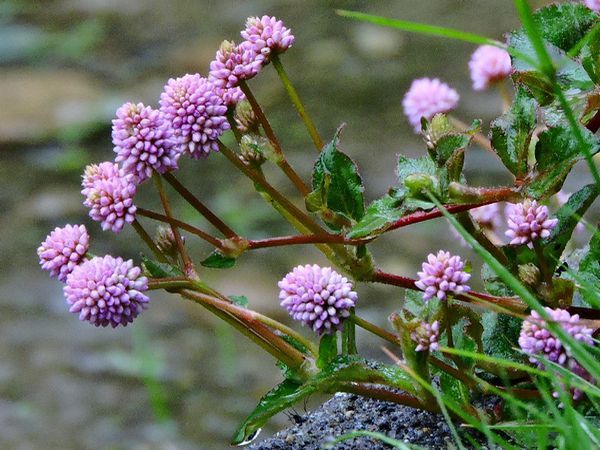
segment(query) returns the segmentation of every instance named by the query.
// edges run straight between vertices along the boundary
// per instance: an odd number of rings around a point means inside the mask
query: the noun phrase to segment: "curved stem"
[[[228,238],[235,237],[238,235],[218,217],[196,197],[179,182],[172,173],[165,173],[163,176],[168,183],[195,209],[208,220],[211,224]]]
[[[271,55],[271,60],[291,100],[305,125],[309,133],[317,151],[320,152],[324,145],[314,123],[308,114],[300,99],[296,90],[288,76],[277,54]]]
[[[220,317],[228,322],[245,335],[251,339],[268,352],[293,370],[300,371],[307,375],[306,370],[307,359],[303,354],[252,316],[249,311],[211,296],[185,289],[179,291],[180,295],[205,307]]]
[[[280,143],[262,109],[245,81],[240,81],[239,87],[241,88],[245,95],[262,126],[278,157],[276,162],[277,164],[295,186],[303,197],[306,197],[310,192],[310,190],[299,176],[289,164],[285,158]]]
[[[167,264],[169,261],[156,245],[150,236],[136,218],[132,223],[132,225],[135,230],[140,237],[147,245],[158,260]],[[139,213],[139,209],[135,212]]]
[[[223,249],[223,242],[207,233],[193,226],[174,218],[170,217],[142,208],[138,208],[136,213],[142,216],[178,227],[200,237],[214,246],[220,249]]]

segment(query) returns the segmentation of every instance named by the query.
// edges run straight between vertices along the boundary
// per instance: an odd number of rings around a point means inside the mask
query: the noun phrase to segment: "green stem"
[[[296,90],[288,76],[277,54],[271,56],[271,60],[291,100],[297,110],[309,133],[317,151],[320,152],[324,145],[314,123],[308,114],[300,99]]]
[[[289,164],[284,156],[281,145],[270,124],[262,109],[245,81],[240,81],[239,87],[241,88],[260,122],[269,140],[272,144],[277,156],[276,164],[285,174],[288,178],[295,186],[302,196],[305,197],[310,193],[310,190],[299,176]]]
[[[239,143],[241,140],[242,136],[238,128],[237,129],[237,124],[234,117],[234,111],[233,109],[229,109],[226,115],[229,124],[237,142]]]
[[[236,237],[238,235],[217,216],[186,188],[182,185],[172,173],[165,173],[163,176],[168,183],[195,209],[211,223],[211,224],[228,238]]]
[[[533,244],[534,249],[540,270],[544,281],[548,286],[552,290],[553,283],[552,274],[547,264],[543,249],[540,244],[540,242],[536,240]]]
[[[349,319],[353,322],[358,326],[387,341],[395,345],[399,345],[399,338],[394,334],[385,330],[366,320],[356,315],[352,315]]]
[[[169,263],[168,259],[160,250],[156,245],[150,236],[136,218],[131,224],[141,239],[145,242],[152,252],[157,259],[161,262],[165,263]]]

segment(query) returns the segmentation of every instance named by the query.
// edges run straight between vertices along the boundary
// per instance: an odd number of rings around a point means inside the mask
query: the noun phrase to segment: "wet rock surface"
[[[452,448],[454,441],[449,427],[442,415],[419,410],[401,405],[339,392],[331,399],[315,410],[305,415],[293,415],[292,419],[297,424],[277,433],[273,437],[249,446],[247,450],[320,450],[327,447],[336,450],[385,450],[395,448],[379,440],[367,436],[356,437],[333,445],[336,438],[352,432],[360,430],[379,433],[395,440],[433,450],[440,450]],[[475,436],[482,443],[486,443],[482,436]]]

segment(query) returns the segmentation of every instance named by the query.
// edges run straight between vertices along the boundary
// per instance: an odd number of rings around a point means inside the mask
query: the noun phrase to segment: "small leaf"
[[[416,158],[409,158],[399,154],[397,169],[396,173],[401,187],[404,186],[404,181],[408,176],[416,174],[421,174],[433,176],[436,176],[436,166],[432,159],[427,156]]]
[[[350,238],[360,238],[368,236],[375,236],[385,231],[392,223],[401,218],[404,214],[404,209],[401,208],[405,197],[405,193],[392,189],[388,194],[380,199],[375,200],[370,204],[361,220],[351,229],[347,235]]]
[[[450,123],[446,115],[442,114],[436,114],[430,122],[426,122],[425,127],[425,134],[427,138],[428,148],[433,159],[439,167],[445,166],[449,160],[457,157],[456,155],[463,152],[469,144],[474,134],[479,131],[481,122],[475,121],[470,130],[463,132],[456,130]]]
[[[320,341],[319,348],[319,355],[316,363],[318,368],[323,369],[330,365],[331,363],[337,355],[337,337],[335,333],[333,334],[326,334],[322,336]]]
[[[583,46],[579,55],[581,59],[582,65],[590,77],[596,84],[600,84],[600,40],[599,36],[600,32],[600,27],[596,26],[593,37]]]
[[[574,230],[580,219],[598,196],[598,189],[595,184],[591,184],[584,187],[579,191],[571,195],[568,201],[557,211],[558,224],[552,231],[551,235],[543,243],[544,254],[552,272],[558,265],[560,257],[571,237]]]
[[[206,259],[201,262],[202,266],[210,268],[225,269],[233,267],[236,263],[236,259],[225,255],[218,250],[214,250]]]
[[[242,295],[230,295],[229,298],[234,304],[242,307],[245,308],[247,307],[249,302],[247,297]]]
[[[516,95],[511,108],[501,116],[493,121],[491,125],[491,136],[492,146],[506,167],[518,178],[527,173],[527,157],[529,146],[533,132],[536,126],[536,102],[521,88],[517,88]]]
[[[168,278],[179,277],[184,275],[180,268],[174,265],[167,263],[160,262],[150,259],[143,255],[142,256],[142,263],[144,270],[150,277],[155,278]]]
[[[338,150],[339,138],[342,128],[341,126],[337,131],[332,141],[324,147],[314,165],[312,181],[313,191],[309,196],[311,203],[316,207],[321,204],[337,214],[357,221],[361,219],[364,214],[364,200],[363,196],[364,188],[356,164],[346,155]],[[322,199],[319,203],[318,198]]]
[[[470,403],[469,398],[469,390],[467,386],[461,381],[445,372],[441,372],[439,378],[441,391],[447,396],[460,404],[466,404]]]

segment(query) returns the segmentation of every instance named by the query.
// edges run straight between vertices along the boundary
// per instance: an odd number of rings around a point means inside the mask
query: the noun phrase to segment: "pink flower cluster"
[[[543,361],[539,358],[540,356],[552,362],[567,368],[576,374],[586,379],[592,379],[589,375],[572,356],[562,344],[560,340],[547,328],[547,324],[536,311],[532,311],[530,316],[523,323],[518,342],[521,349],[530,356],[530,362],[536,364],[539,368],[544,369]],[[565,331],[576,340],[588,345],[595,345],[592,336],[592,329],[588,328],[582,324],[577,314],[571,315],[568,311],[561,309],[553,309],[546,307],[545,310],[553,322],[557,323]],[[582,394],[580,390],[573,390],[574,401],[580,398]]]
[[[315,264],[296,267],[277,284],[281,290],[279,296],[282,306],[286,308],[291,316],[304,324],[320,335],[333,333],[343,328],[343,320],[350,315],[350,309],[356,305],[357,295],[352,289],[352,284],[349,280],[328,267],[323,268]]]
[[[459,97],[458,93],[447,85],[438,79],[422,78],[413,81],[402,102],[405,114],[416,133],[421,130],[421,118],[425,118],[430,121],[435,114],[448,112],[454,109],[458,105]]]
[[[417,345],[415,349],[416,352],[427,351],[436,351],[439,347],[438,341],[439,337],[439,321],[435,321],[432,323],[422,322],[411,334],[411,338]]]
[[[84,205],[90,208],[89,216],[94,220],[101,222],[103,230],[111,230],[116,233],[120,232],[126,223],[132,223],[135,218],[136,207],[133,202],[136,192],[136,181],[134,175],[125,173],[116,163],[104,162],[98,165],[94,164],[86,167],[82,182],[82,193],[85,197]]]
[[[459,256],[453,256],[448,252],[441,250],[436,255],[429,254],[426,262],[422,263],[422,271],[418,273],[419,280],[415,282],[416,287],[424,291],[423,300],[429,300],[435,297],[441,300],[445,300],[449,294],[458,295],[468,291],[470,289],[467,283],[471,276],[470,274],[463,270],[466,266]]]
[[[482,45],[472,55],[469,64],[470,73],[473,84],[473,89],[479,91],[486,89],[493,83],[503,80],[512,73],[512,69],[510,55],[504,50],[498,47],[487,45]]]
[[[159,111],[141,104],[126,103],[116,111],[117,118],[113,120],[112,135],[114,150],[117,154],[115,161],[121,163],[125,173],[134,175],[139,183],[151,177],[153,172],[164,173],[168,171],[177,169],[177,163],[180,153],[175,146],[172,129]]]
[[[600,13],[600,0],[584,0],[585,5],[590,9],[596,12]]]
[[[535,200],[527,200],[513,206],[508,216],[508,229],[505,234],[511,239],[510,245],[518,245],[529,244],[538,239],[549,237],[551,232],[558,223],[558,219],[549,219],[549,213],[548,208],[544,205],[538,205]]]
[[[179,151],[188,153],[195,159],[207,156],[211,151],[218,151],[217,139],[230,127],[226,117],[227,107],[220,96],[215,93],[215,87],[211,82],[197,74],[189,75],[169,80],[160,98],[160,111],[171,125],[178,140]]]
[[[37,251],[42,269],[46,270],[50,272],[50,276],[64,282],[68,274],[84,259],[89,247],[89,236],[84,225],[67,225],[63,228],[57,228],[48,235],[46,239],[40,246]]]

